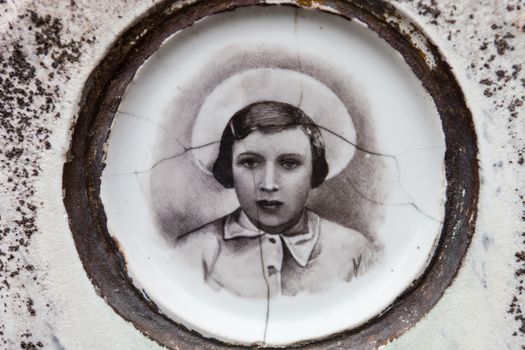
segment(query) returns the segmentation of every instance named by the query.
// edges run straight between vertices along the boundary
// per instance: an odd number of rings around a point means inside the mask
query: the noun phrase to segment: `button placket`
[[[264,268],[264,274],[269,286],[270,296],[280,295],[282,291],[281,288],[281,272],[283,256],[283,250],[282,243],[278,236],[273,236],[266,234],[261,238],[263,264]]]

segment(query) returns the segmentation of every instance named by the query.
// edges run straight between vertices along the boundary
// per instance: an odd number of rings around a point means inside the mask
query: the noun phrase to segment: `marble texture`
[[[83,269],[75,249],[62,199],[62,169],[86,78],[116,37],[154,3],[150,1],[123,1],[111,3],[100,1],[8,1],[0,1],[0,98],[2,103],[0,114],[0,348],[101,349],[160,349],[157,343],[145,337],[128,322],[119,317],[97,294]],[[524,300],[522,283],[525,278],[524,209],[524,162],[523,158],[525,73],[522,69],[525,41],[525,4],[521,1],[443,1],[391,1],[395,6],[420,25],[441,50],[456,74],[472,111],[479,139],[481,184],[477,228],[465,260],[454,282],[440,301],[417,325],[382,349],[523,349],[525,338]]]

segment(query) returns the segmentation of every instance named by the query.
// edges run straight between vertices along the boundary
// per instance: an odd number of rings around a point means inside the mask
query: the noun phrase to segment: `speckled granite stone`
[[[0,0],[0,303],[0,349],[154,349],[161,348],[120,317],[100,298],[83,270],[74,245],[62,199],[62,172],[83,88],[90,73],[119,34],[154,5],[157,1],[26,1]],[[461,270],[437,306],[409,331],[383,349],[525,349],[524,281],[525,277],[524,123],[525,79],[525,1],[474,1],[391,1],[420,26],[438,46],[456,74],[472,112],[478,136],[481,183],[477,229]]]

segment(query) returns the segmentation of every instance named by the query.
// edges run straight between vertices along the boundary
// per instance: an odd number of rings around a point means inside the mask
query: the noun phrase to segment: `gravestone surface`
[[[524,283],[525,277],[524,163],[525,41],[525,3],[518,1],[439,1],[245,1],[60,1],[0,1],[0,165],[0,349],[104,349],[206,349],[255,346],[288,346],[324,349],[350,348],[363,349],[525,349]],[[257,100],[291,100],[298,97],[298,105],[319,125],[328,150],[337,149],[327,162],[346,177],[329,174],[325,185],[311,191],[307,207],[338,227],[351,227],[375,244],[376,265],[324,298],[315,293],[288,297],[280,285],[262,299],[233,299],[223,287],[216,298],[197,289],[172,287],[183,280],[192,286],[194,274],[177,274],[178,265],[162,259],[178,249],[177,238],[233,211],[239,205],[232,189],[227,194],[206,172],[211,156],[195,151],[214,138],[184,127],[192,118],[221,134],[225,126],[206,116],[223,110],[225,122],[237,109]],[[333,71],[318,63],[341,40],[336,33],[346,30],[367,45],[378,42],[376,72],[402,71],[399,80],[385,77],[385,87],[359,81],[359,72],[370,68],[356,64]],[[153,110],[163,103],[156,87],[176,81],[178,65],[169,60],[170,54],[195,69],[195,82],[169,94],[163,106],[178,118],[145,120],[143,111]],[[325,117],[312,100],[330,101],[330,112],[348,110],[353,126],[317,122]],[[229,44],[228,40],[246,44],[223,51],[213,63],[184,58],[184,44],[205,58],[207,48]],[[285,46],[288,31],[299,55],[290,59],[278,46],[255,45],[271,36],[271,27]],[[141,231],[133,220],[133,213],[151,213],[154,229]],[[393,239],[388,229],[407,222],[413,223],[401,239]],[[394,104],[406,113],[394,120],[382,119],[381,108],[399,113]],[[135,207],[127,205],[134,191],[149,194]],[[198,182],[199,190],[166,199],[165,193],[176,193]],[[195,154],[187,163],[169,163],[179,152]],[[246,40],[244,24],[265,29]],[[414,98],[422,106],[403,110],[403,98]],[[295,254],[283,233],[280,253]],[[315,38],[320,29],[331,36],[329,43]],[[356,53],[337,47],[341,60]],[[250,93],[237,98],[235,86],[242,86]],[[224,73],[214,92],[207,84]],[[335,204],[360,209],[335,211]],[[263,79],[273,93],[260,92]],[[331,135],[347,146],[332,146]],[[373,50],[363,56],[376,63]],[[192,304],[191,294],[205,298]],[[347,89],[357,100],[344,99]],[[397,127],[400,137],[387,138]],[[351,156],[340,156],[349,144]],[[172,178],[172,172],[182,168],[185,172]],[[309,23],[322,24],[311,32]],[[154,248],[155,241],[168,249]],[[206,92],[211,98],[198,100]],[[131,182],[120,178],[131,174]],[[327,85],[333,91],[322,94]],[[177,212],[175,219],[165,213]]]

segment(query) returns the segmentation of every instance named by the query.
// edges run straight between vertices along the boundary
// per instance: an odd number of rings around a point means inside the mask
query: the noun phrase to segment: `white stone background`
[[[0,349],[160,349],[159,345],[146,337],[114,312],[96,292],[84,271],[76,251],[62,199],[62,173],[84,83],[117,36],[158,1],[123,0],[108,2],[100,0],[50,1],[0,0]],[[407,0],[391,2],[415,21],[440,48],[453,69],[464,91],[473,115],[479,139],[481,184],[476,232],[464,262],[454,282],[437,305],[411,329],[382,349],[525,349],[524,281],[525,277],[525,181],[523,160],[525,128],[525,1],[509,0]]]

